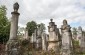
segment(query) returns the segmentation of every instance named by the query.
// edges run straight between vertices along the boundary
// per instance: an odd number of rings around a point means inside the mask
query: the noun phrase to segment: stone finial
[[[50,19],[51,22],[53,22],[53,19]]]
[[[13,6],[14,12],[17,12],[19,8],[19,4],[16,2]]]
[[[65,18],[63,21],[63,25],[67,25],[67,20]]]

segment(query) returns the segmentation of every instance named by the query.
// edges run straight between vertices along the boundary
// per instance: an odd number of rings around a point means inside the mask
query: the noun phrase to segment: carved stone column
[[[7,43],[6,47],[6,51],[7,53],[5,54],[10,55],[20,55],[19,52],[19,47],[20,49],[19,43],[17,37],[18,24],[18,19],[20,14],[18,12],[19,6],[20,5],[16,2],[13,7],[14,9],[14,11],[10,13],[12,14],[11,23],[10,34],[9,41]]]

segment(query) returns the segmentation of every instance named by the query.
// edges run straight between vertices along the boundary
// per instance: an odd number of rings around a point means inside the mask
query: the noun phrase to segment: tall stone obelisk
[[[18,13],[19,5],[17,2],[13,5],[14,11],[10,13],[12,14],[11,22],[10,35],[8,43],[7,41],[6,49],[7,53],[5,54],[10,55],[20,55],[19,52],[19,43],[17,39],[17,35],[18,25],[18,20],[20,13]]]

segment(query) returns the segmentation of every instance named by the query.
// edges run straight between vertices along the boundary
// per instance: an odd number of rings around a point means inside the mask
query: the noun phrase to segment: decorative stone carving
[[[17,2],[13,5],[14,11],[15,12],[17,12],[19,8],[19,4]]]
[[[71,28],[69,24],[68,26],[67,20],[63,20],[63,25],[61,26],[62,38],[62,49],[61,47],[62,51],[62,55],[71,55],[71,48],[72,46],[71,47],[72,43],[72,39],[71,41],[72,37],[71,30],[70,31]]]
[[[48,45],[48,50],[52,50],[58,52],[59,51],[58,47],[59,49],[59,31],[56,25],[55,26],[55,22],[53,22],[53,19],[50,19],[51,22],[49,23],[48,30],[49,34]]]

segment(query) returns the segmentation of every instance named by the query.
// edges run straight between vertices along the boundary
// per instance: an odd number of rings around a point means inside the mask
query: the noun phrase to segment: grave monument
[[[19,5],[17,2],[13,5],[14,11],[10,13],[12,14],[11,22],[10,35],[9,39],[6,46],[6,53],[7,51],[6,55],[20,55],[19,52],[20,47],[19,44],[17,37],[18,24],[18,20],[20,13],[18,13]]]

